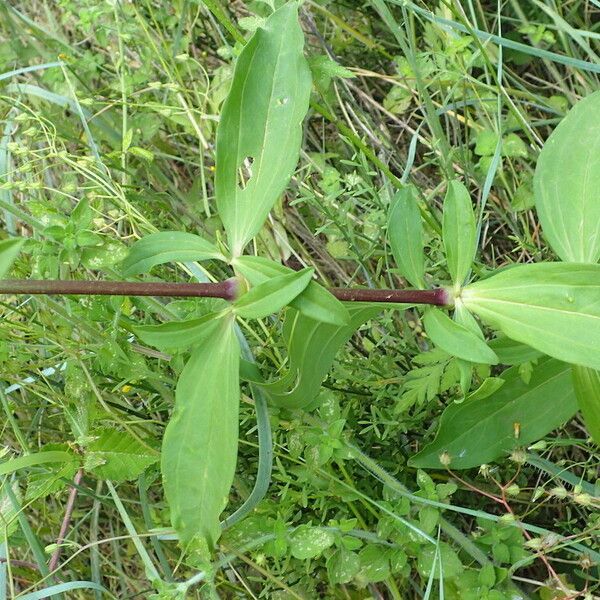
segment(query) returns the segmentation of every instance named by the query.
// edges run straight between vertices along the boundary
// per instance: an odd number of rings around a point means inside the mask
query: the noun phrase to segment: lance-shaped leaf
[[[311,85],[311,74],[303,53],[304,37],[298,21],[298,2],[289,2],[276,11],[259,27],[243,49],[237,61],[230,91],[222,111],[217,133],[216,162],[216,192],[217,206],[226,231],[233,256],[239,256],[245,246],[259,231],[272,207],[287,186],[298,160],[302,134],[302,122],[308,110]]]
[[[599,199],[600,177],[600,92],[595,92],[576,104],[561,122],[547,141],[538,160],[534,180],[534,192],[536,207],[545,236],[558,256],[564,261],[597,263],[600,258],[600,203]]]
[[[263,385],[273,404],[287,408],[302,408],[312,403],[318,395],[322,381],[330,370],[338,350],[363,323],[376,316],[385,307],[364,304],[349,306],[350,324],[340,326],[315,321],[293,310],[287,312],[283,331],[288,350],[289,368],[286,374],[278,381]]]
[[[177,383],[175,409],[164,434],[161,458],[161,467],[165,493],[170,509],[172,523],[184,545],[198,536],[205,538],[210,546],[214,545],[220,534],[219,517],[226,505],[234,475],[237,455],[239,395],[239,371],[240,349],[231,318],[220,319],[220,326],[211,330],[204,343],[196,348],[184,368]]]
[[[452,320],[442,310],[435,308],[429,308],[424,312],[423,321],[427,334],[435,345],[451,355],[471,362],[487,364],[498,364],[498,357],[487,345],[483,339],[466,327]]]
[[[458,287],[462,286],[469,273],[475,255],[477,242],[476,223],[471,200],[468,190],[461,182],[454,180],[449,183],[443,206],[443,240],[448,267],[453,283]]]
[[[551,356],[567,362],[600,369],[600,269],[600,265],[593,265],[573,263],[541,263],[514,267],[466,287],[462,293],[462,300],[467,308],[513,339]]]
[[[226,260],[220,251],[213,244],[194,234],[175,231],[163,231],[145,236],[133,244],[127,257],[123,262],[123,275],[128,276],[149,272],[154,266],[169,262],[201,261],[211,259]]]
[[[196,319],[192,319],[185,321],[174,321],[165,323],[158,325],[147,325],[134,327],[134,332],[143,342],[159,349],[168,351],[175,350],[188,349],[204,341],[213,329],[220,327],[218,319],[221,313],[212,312]]]
[[[411,185],[399,190],[393,199],[390,209],[388,223],[388,236],[395,262],[401,275],[417,288],[424,288],[424,253],[423,228],[420,213],[417,204],[415,192]]]
[[[12,238],[0,241],[0,278],[3,278],[12,266],[18,255],[25,241],[24,239],[18,238]]]
[[[596,443],[600,445],[600,371],[575,365],[573,368],[573,379],[578,405],[583,417],[586,426],[591,436]]]
[[[449,468],[454,469],[472,468],[504,456],[515,448],[525,446],[541,438],[571,418],[577,410],[570,365],[551,359],[545,359],[534,371],[528,384],[524,383],[520,376],[518,367],[512,367],[503,373],[504,385],[492,395],[483,399],[477,398],[448,406],[443,414],[436,438],[420,452],[409,460],[410,465],[421,468],[445,468],[439,457],[445,453],[444,459],[449,459]]]
[[[311,280],[307,287],[289,304],[304,315],[314,320],[337,325],[348,325],[350,317],[347,310],[342,303],[329,292],[315,281]],[[237,271],[242,275],[253,285],[257,285],[277,276],[292,273],[292,269],[263,257],[245,255],[235,259],[233,263]]]
[[[268,280],[254,287],[234,302],[235,313],[244,318],[262,318],[277,311],[286,306],[307,287],[314,273],[313,269],[307,268],[300,271],[278,276]]]

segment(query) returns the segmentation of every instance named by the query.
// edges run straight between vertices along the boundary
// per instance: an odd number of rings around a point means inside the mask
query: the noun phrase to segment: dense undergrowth
[[[265,496],[249,515],[225,529],[215,555],[182,553],[173,538],[156,462],[185,354],[167,355],[144,345],[132,333],[134,325],[204,314],[213,301],[96,297],[3,297],[0,345],[4,459],[23,457],[23,469],[2,479],[0,598],[20,597],[53,586],[67,598],[114,597],[191,597],[260,598],[592,598],[600,594],[598,453],[579,417],[536,443],[482,468],[417,470],[407,460],[433,439],[444,407],[461,399],[461,361],[432,346],[415,311],[389,311],[365,325],[343,346],[311,412],[270,408],[274,470]],[[480,276],[497,267],[552,258],[533,210],[533,172],[542,143],[573,103],[598,88],[600,7],[594,0],[503,2],[366,2],[306,0],[300,13],[314,86],[300,162],[290,187],[253,243],[253,251],[293,267],[312,266],[324,285],[392,288],[406,285],[395,271],[386,234],[387,210],[395,188],[414,182],[426,217],[427,274],[437,281],[449,281],[439,235],[446,180],[459,174],[476,200],[481,228],[477,269]],[[197,232],[218,242],[223,234],[213,199],[215,128],[242,42],[280,2],[150,1],[32,0],[0,3],[0,206],[5,231],[29,238],[14,271],[16,277],[79,279],[118,278],[129,245],[147,233],[170,229]],[[256,388],[242,387],[239,459],[229,506],[231,512],[251,495],[257,475]],[[241,327],[256,362],[268,373],[284,372],[287,362],[278,320],[267,318]],[[158,280],[224,279],[232,275],[227,265],[158,266],[151,274]],[[86,447],[84,465],[27,463],[27,455]],[[478,365],[471,390],[500,368]],[[536,358],[518,361],[519,376],[526,380],[536,367]],[[72,479],[78,490],[71,519],[64,519]],[[69,525],[59,556],[56,544],[63,522]]]

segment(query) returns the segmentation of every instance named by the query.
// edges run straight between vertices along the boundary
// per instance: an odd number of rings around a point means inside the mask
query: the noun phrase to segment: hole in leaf
[[[245,189],[253,174],[252,167],[253,167],[254,159],[252,156],[248,156],[242,160],[239,167],[237,171],[238,175],[238,185],[241,190]]]
[[[277,105],[279,106],[283,106],[288,103],[289,99],[288,97],[282,97],[277,100]]]

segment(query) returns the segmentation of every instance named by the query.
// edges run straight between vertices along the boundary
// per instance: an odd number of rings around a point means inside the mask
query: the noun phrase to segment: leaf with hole
[[[401,275],[417,288],[425,288],[424,277],[425,272],[424,261],[423,227],[420,212],[417,204],[416,193],[413,186],[407,186],[397,192],[391,203],[388,221],[388,236],[395,262]]]
[[[600,183],[600,91],[596,91],[576,104],[553,132],[545,144],[538,159],[534,179],[534,190],[535,202],[544,235],[558,256],[564,261],[597,263],[600,258],[600,202],[598,196]]]
[[[302,123],[308,109],[311,86],[311,74],[303,53],[304,37],[298,21],[298,2],[289,2],[270,15],[248,41],[237,60],[230,92],[223,106],[217,133],[216,152],[216,198],[219,214],[223,222],[233,256],[240,256],[244,247],[260,230],[271,209],[291,179],[299,157],[302,134]]]
[[[347,310],[344,305],[327,290],[312,279],[308,285],[289,305],[311,319],[335,325],[343,325],[348,324],[350,318]],[[281,275],[293,273],[292,269],[263,257],[245,255],[235,259],[233,262],[235,269],[253,285],[257,285],[271,278]]]
[[[477,398],[448,406],[442,416],[440,426],[434,441],[410,459],[409,464],[416,467],[435,469],[446,468],[440,462],[440,456],[446,453],[450,469],[467,469],[493,461],[506,455],[516,448],[524,446],[540,439],[572,417],[578,411],[571,376],[571,365],[546,358],[535,369],[529,383],[524,383],[520,376],[518,367],[512,367],[502,374],[504,385],[492,395],[483,399]]]
[[[542,263],[515,266],[464,288],[461,298],[466,307],[485,321],[513,339],[558,359],[593,368],[600,368],[600,265],[593,265],[570,263]]]
[[[305,290],[312,278],[314,270],[309,267],[300,271],[278,276],[257,285],[241,296],[233,304],[236,314],[243,318],[262,318],[278,311],[289,304],[296,297]]]
[[[497,364],[498,359],[494,352],[487,346],[486,342],[470,330],[449,318],[442,310],[432,307],[424,311],[423,320],[426,332],[435,345],[451,355],[471,362],[487,364]]]
[[[468,190],[461,182],[454,180],[449,183],[443,206],[443,241],[448,267],[455,288],[462,286],[469,273],[476,253],[477,241],[476,222],[471,200]]]
[[[161,457],[161,467],[164,489],[170,510],[172,523],[183,546],[198,536],[204,538],[212,547],[220,535],[219,516],[225,507],[234,476],[237,455],[239,395],[239,369],[240,349],[231,318],[224,318],[219,321],[220,326],[212,330],[203,344],[194,349],[178,380],[174,412],[164,434]]]
[[[128,255],[123,262],[123,273],[126,277],[148,272],[156,265],[172,262],[202,261],[210,259],[225,260],[224,256],[213,244],[194,234],[176,231],[164,231],[145,236],[133,244]]]

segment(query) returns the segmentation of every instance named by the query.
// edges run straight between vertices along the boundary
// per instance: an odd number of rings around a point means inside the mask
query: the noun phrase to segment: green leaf
[[[203,344],[194,350],[177,383],[175,409],[164,434],[161,461],[164,489],[170,509],[172,523],[184,545],[199,535],[212,547],[220,535],[219,517],[226,505],[235,470],[238,438],[239,382],[239,344],[230,318],[222,318],[218,328],[214,328]]]
[[[0,241],[0,278],[4,278],[9,271],[21,250],[25,240],[18,238],[12,238]]]
[[[449,318],[444,312],[436,308],[428,308],[423,314],[423,321],[427,334],[435,345],[451,355],[471,362],[487,364],[498,364],[498,358],[483,340],[470,330]]]
[[[201,261],[211,259],[226,260],[222,254],[213,244],[194,234],[175,231],[165,231],[145,236],[133,244],[127,257],[123,262],[123,273],[126,277],[149,272],[154,266],[169,262]]]
[[[298,2],[289,2],[273,13],[254,34],[245,46],[237,60],[230,92],[224,104],[217,133],[216,158],[216,196],[218,210],[226,231],[233,256],[241,255],[243,248],[260,230],[269,212],[289,182],[298,161],[302,135],[302,122],[308,110],[311,87],[311,74],[303,53],[304,37],[298,21]],[[250,172],[241,179],[239,171],[249,167]]]
[[[414,188],[413,186],[407,186],[397,192],[392,202],[389,214],[388,227],[388,236],[395,261],[401,275],[417,288],[424,288],[424,253],[423,228]]]
[[[348,324],[350,318],[347,310],[343,304],[328,291],[312,279],[307,287],[289,304],[304,315],[314,320],[335,325],[343,325]],[[280,275],[292,273],[292,269],[263,257],[245,255],[234,259],[233,264],[237,271],[247,279],[253,285],[257,285],[269,279]]]
[[[420,549],[418,557],[417,569],[424,578],[428,578],[430,575],[435,579],[440,579],[442,572],[444,580],[450,579],[460,574],[464,568],[458,556],[451,546],[444,542],[438,542],[439,554],[436,558],[438,548],[430,545],[424,546]]]
[[[107,429],[94,433],[98,437],[87,446],[85,455],[84,466],[87,471],[91,471],[100,478],[120,482],[134,479],[148,467],[158,460],[158,452],[152,454],[149,449],[127,432],[114,429]]]
[[[600,92],[595,92],[576,104],[558,126],[547,141],[538,159],[534,180],[535,201],[544,235],[558,256],[565,261],[597,263],[600,258],[600,203],[597,198],[600,184]]]
[[[552,359],[545,359],[534,371],[529,384],[524,383],[520,376],[518,367],[512,367],[502,374],[505,383],[496,393],[484,399],[467,400],[459,404],[451,404],[444,411],[436,438],[420,452],[410,459],[409,464],[416,467],[433,469],[445,468],[440,462],[440,455],[447,453],[450,469],[466,469],[490,462],[505,455],[514,449],[538,440],[561,425],[575,414],[577,407],[571,376],[571,366]]]
[[[254,287],[234,302],[235,313],[244,318],[262,318],[277,311],[286,306],[307,287],[314,273],[313,269],[307,268],[300,271],[277,276]]]
[[[499,336],[489,341],[488,345],[497,355],[501,364],[512,366],[521,364],[539,359],[543,354],[539,351],[505,336]]]
[[[477,400],[480,401],[490,396],[501,388],[505,383],[504,379],[497,377],[487,377],[476,390],[466,396],[466,400],[471,401]]]
[[[153,325],[137,326],[133,328],[135,333],[143,342],[159,349],[168,351],[175,350],[186,349],[198,344],[203,341],[211,334],[212,330],[220,326],[218,318],[221,313],[217,313],[211,312],[197,319],[193,319],[184,321],[173,321],[157,325]]]
[[[318,557],[323,551],[333,545],[335,538],[332,532],[320,527],[301,526],[291,535],[290,542],[291,555],[300,560],[305,560]]]
[[[348,325],[338,326],[315,321],[293,310],[289,310],[285,318],[283,332],[288,350],[289,362],[289,370],[278,381],[263,385],[263,389],[268,393],[272,404],[288,408],[300,408],[308,406],[318,395],[322,381],[330,370],[338,350],[362,324],[377,315],[384,308],[365,305],[358,305],[349,307],[350,321]]]
[[[469,274],[476,252],[477,242],[476,223],[470,196],[466,187],[458,181],[454,180],[449,183],[443,207],[443,239],[448,268],[455,287],[461,287]]]
[[[462,292],[462,300],[467,308],[514,340],[524,343],[544,353],[564,361],[600,369],[600,265],[592,265],[556,263],[543,263],[516,266],[466,287]]]
[[[360,569],[360,560],[357,554],[351,551],[347,550],[342,546],[335,551],[327,560],[326,564],[329,581],[332,585],[344,584],[350,582]]]
[[[42,451],[35,453],[10,459],[0,464],[0,476],[13,473],[23,468],[27,468],[43,464],[59,462],[64,463],[77,460],[76,456],[70,452],[54,450],[55,451]]]
[[[578,405],[589,433],[593,440],[600,445],[600,371],[575,365],[573,368],[573,382]]]

